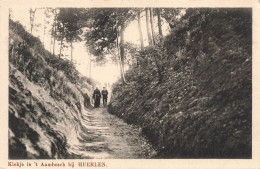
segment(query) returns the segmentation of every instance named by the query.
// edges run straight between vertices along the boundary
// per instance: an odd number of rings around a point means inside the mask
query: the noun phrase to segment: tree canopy
[[[101,56],[105,53],[109,52],[112,48],[115,48],[118,43],[118,38],[120,33],[119,33],[122,28],[127,26],[133,19],[135,19],[137,9],[125,8],[108,8],[104,9],[100,8],[96,9],[97,8],[94,8],[87,10],[85,14],[86,18],[90,20],[92,22],[89,26],[89,30],[85,35],[86,40],[86,44],[89,48],[91,53],[96,56]]]

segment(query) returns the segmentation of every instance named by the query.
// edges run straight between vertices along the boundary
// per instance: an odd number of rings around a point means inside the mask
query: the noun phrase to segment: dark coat
[[[95,89],[93,93],[93,98],[96,99],[100,99],[101,95],[100,91],[97,89]]]
[[[102,94],[103,98],[107,98],[108,94],[108,91],[106,90],[102,90]]]
[[[95,104],[94,102],[94,107],[99,107],[100,103],[101,94],[99,90],[97,89],[95,89],[93,93],[93,97]]]

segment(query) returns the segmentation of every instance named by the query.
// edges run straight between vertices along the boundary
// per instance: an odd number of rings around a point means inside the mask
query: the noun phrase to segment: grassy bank
[[[125,85],[120,82],[114,85],[113,96],[109,108],[109,112],[118,116],[130,123],[139,125],[153,144],[159,150],[158,158],[251,158],[252,134],[252,34],[252,18],[250,9],[188,9],[185,14],[175,26],[161,45],[150,47],[136,54],[137,62],[125,75],[129,85]]]
[[[53,55],[45,49],[39,39],[26,32],[21,24],[10,20],[9,23],[9,110],[9,159],[30,159],[39,158],[43,159],[56,158],[74,158],[78,156],[85,157],[81,154],[78,154],[77,147],[73,147],[81,136],[82,120],[82,113],[84,106],[90,106],[89,94],[91,91],[93,83],[90,79],[81,76],[70,61],[61,59]]]

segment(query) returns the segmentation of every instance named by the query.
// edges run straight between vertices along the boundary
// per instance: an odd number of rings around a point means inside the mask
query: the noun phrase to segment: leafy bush
[[[194,9],[186,9],[186,13],[173,28],[171,34],[166,37],[162,47],[154,47],[148,48],[138,54],[137,62],[139,66],[134,67],[126,73],[126,78],[130,85],[124,85],[119,82],[114,85],[113,95],[108,111],[124,119],[129,123],[137,124],[142,127],[143,131],[157,148],[159,152],[158,157],[179,158],[250,158],[252,154],[252,82],[252,22],[251,9]]]
[[[50,65],[58,70],[60,70],[65,73],[66,77],[73,83],[77,83],[78,82],[80,77],[79,78],[79,73],[75,67],[73,63],[72,63],[68,60],[61,59],[57,57],[53,56],[46,58],[46,60]]]
[[[10,19],[10,29],[9,33],[10,37],[9,54],[10,63],[25,75],[29,80],[46,89],[46,90],[50,90],[50,95],[58,99],[64,98],[68,95],[73,97],[76,101],[76,94],[67,86],[69,81],[70,82],[78,85],[85,78],[80,76],[78,71],[75,67],[73,63],[68,60],[61,59],[56,56],[52,55],[51,53],[44,49],[39,39],[34,37],[30,33],[26,32],[22,25],[18,22],[14,22]],[[88,91],[90,86],[95,85],[93,81],[87,78],[84,84],[88,85]]]
[[[63,71],[66,75],[69,80],[73,83],[77,83],[79,79],[79,73],[76,69],[74,65],[68,60],[61,59],[56,56],[53,55],[45,49],[39,39],[33,36],[24,29],[22,25],[18,22],[14,22],[11,20],[9,20],[9,25],[11,29],[10,31],[14,32],[20,38],[15,37],[14,35],[10,33],[10,35],[11,39],[15,39],[10,45],[10,54],[9,52],[10,61],[14,64],[15,62],[22,66],[28,62],[30,60],[42,62],[43,66],[47,64],[58,71],[59,70]],[[19,58],[24,58],[22,61],[25,63],[19,63],[19,59],[22,60]],[[18,54],[20,56],[14,56]],[[21,71],[24,68],[20,68]],[[13,53],[11,52],[13,49]]]

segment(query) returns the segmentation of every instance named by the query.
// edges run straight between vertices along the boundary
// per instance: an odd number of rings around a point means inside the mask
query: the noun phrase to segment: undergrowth
[[[109,112],[122,118],[131,123],[139,125],[159,152],[157,158],[251,158],[252,152],[252,34],[252,22],[251,9],[187,9],[186,13],[174,27],[161,45],[146,48],[136,54],[137,62],[125,75],[129,85],[119,82],[113,86],[113,96],[109,108]]]

